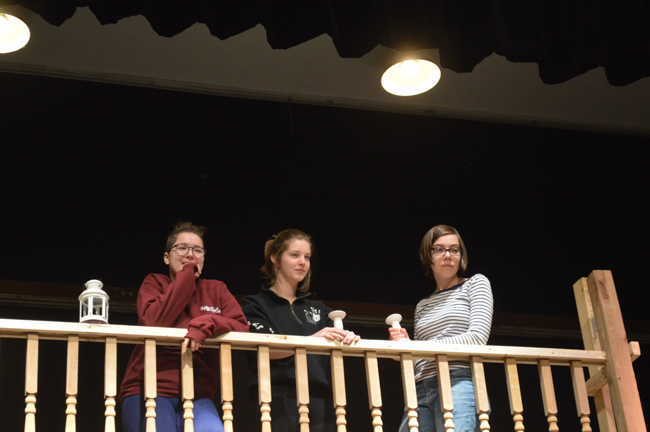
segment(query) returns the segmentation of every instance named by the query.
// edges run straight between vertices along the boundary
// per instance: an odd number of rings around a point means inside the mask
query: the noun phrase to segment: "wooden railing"
[[[418,430],[413,360],[417,358],[433,359],[438,363],[441,405],[447,432],[454,431],[448,363],[459,359],[470,364],[474,383],[477,412],[482,432],[490,431],[490,408],[484,368],[484,363],[499,363],[504,365],[510,410],[515,431],[524,431],[523,405],[518,370],[519,365],[532,364],[538,367],[543,403],[549,431],[558,431],[558,412],[551,367],[566,367],[570,370],[577,411],[583,432],[592,431],[588,396],[595,396],[600,431],[641,432],[646,429],[631,362],[639,353],[637,344],[627,342],[610,272],[595,272],[588,278],[579,280],[574,287],[584,334],[593,349],[585,350],[498,346],[447,345],[416,341],[395,342],[363,339],[352,346],[310,337],[240,333],[228,333],[207,340],[203,347],[220,350],[221,368],[221,405],[225,432],[237,429],[233,426],[234,386],[247,384],[233,382],[232,350],[257,351],[259,382],[259,413],[263,432],[270,432],[272,427],[270,367],[270,351],[290,352],[295,355],[297,387],[301,432],[309,431],[309,383],[306,364],[306,354],[327,355],[331,358],[334,400],[338,432],[346,432],[346,392],[344,376],[344,357],[361,357],[365,360],[366,380],[372,431],[383,431],[381,387],[378,358],[390,358],[400,361],[404,399],[411,432]],[[104,404],[105,432],[116,431],[116,401],[118,385],[117,358],[117,344],[145,344],[145,379],[144,392],[148,432],[155,432],[156,380],[156,345],[181,345],[186,333],[185,329],[0,319],[0,338],[26,338],[25,397],[25,432],[37,431],[35,417],[38,395],[39,340],[67,341],[67,360],[65,396],[66,432],[75,432],[76,424],[79,372],[79,343],[99,342],[105,345],[104,379]],[[193,376],[191,351],[181,353],[182,393],[186,432],[193,432]],[[589,369],[592,378],[586,381],[584,367]]]

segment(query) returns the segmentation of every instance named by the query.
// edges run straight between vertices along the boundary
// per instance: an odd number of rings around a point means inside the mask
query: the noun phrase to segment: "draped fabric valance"
[[[141,15],[146,18],[155,32],[162,36],[171,37],[198,23],[206,24],[213,36],[223,40],[261,24],[266,29],[268,43],[275,49],[287,49],[324,34],[330,35],[340,57],[359,58],[379,45],[400,50],[439,49],[441,66],[457,72],[470,72],[484,59],[494,53],[504,56],[512,62],[533,62],[538,64],[540,77],[547,84],[561,83],[597,67],[603,67],[610,84],[620,86],[627,85],[650,75],[650,0],[551,1],[547,0],[514,1],[502,0],[419,0],[405,1],[383,0],[167,0],[118,0],[107,2],[103,0],[59,0],[55,2],[28,0],[2,1],[3,6],[18,4],[39,14],[49,23],[58,26],[74,15],[77,8],[88,6],[102,24],[113,24],[126,17]]]

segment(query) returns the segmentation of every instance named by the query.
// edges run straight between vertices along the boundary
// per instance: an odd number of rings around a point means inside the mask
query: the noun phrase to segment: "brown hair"
[[[458,237],[459,244],[461,251],[461,258],[459,268],[457,274],[459,277],[463,277],[467,268],[468,262],[468,255],[463,241],[459,233],[454,227],[446,225],[437,225],[429,230],[422,239],[419,252],[422,267],[426,276],[433,279],[433,272],[431,267],[432,263],[431,250],[433,245],[437,239],[445,235],[453,234]]]
[[[290,243],[294,240],[303,240],[307,241],[312,249],[313,256],[313,246],[311,238],[308,234],[296,229],[287,229],[274,236],[265,243],[264,254],[265,262],[261,269],[262,277],[270,288],[277,281],[277,269],[271,258],[274,257],[281,263],[282,255],[288,248]],[[305,277],[298,287],[298,291],[305,292],[309,289],[312,269],[311,266]]]
[[[167,239],[165,249],[166,252],[169,252],[171,248],[177,240],[178,235],[184,232],[196,234],[205,244],[204,237],[207,231],[205,227],[201,226],[197,226],[189,222],[177,222],[174,226]]]

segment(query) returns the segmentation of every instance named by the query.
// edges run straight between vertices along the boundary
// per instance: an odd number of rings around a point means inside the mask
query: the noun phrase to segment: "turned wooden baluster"
[[[38,384],[38,334],[27,334],[26,362],[25,383],[26,404],[25,413],[25,432],[35,432],[36,397]]]
[[[400,354],[400,360],[403,384],[405,406],[407,413],[409,432],[418,432],[419,425],[418,424],[417,411],[418,405],[414,374],[414,368],[412,354],[404,352]]]
[[[436,356],[439,390],[441,409],[443,415],[445,432],[454,432],[453,413],[453,403],[451,389],[450,373],[447,354],[440,354]]]
[[[223,342],[220,346],[220,372],[221,394],[224,432],[233,432],[233,402],[234,398],[233,387],[232,358],[231,349],[231,345]]]
[[[346,427],[347,423],[346,418],[346,396],[344,374],[343,354],[341,350],[332,350],[331,355],[331,362],[333,386],[333,393],[334,405],[336,412],[336,416],[337,432],[346,432]]]
[[[295,348],[295,355],[296,390],[299,415],[300,432],[309,432],[309,396],[307,356],[305,348]]]
[[[66,378],[66,413],[65,432],[76,432],[76,409],[78,389],[78,376],[79,354],[79,337],[76,335],[70,335],[68,338],[67,365]]]
[[[549,432],[558,432],[559,428],[557,424],[557,416],[558,412],[550,363],[550,361],[546,359],[542,359],[538,361],[538,368],[540,379],[540,383],[544,407],[545,413],[547,417],[547,421],[549,426]]]
[[[588,397],[585,380],[584,371],[581,361],[572,361],[570,366],[577,411],[582,427],[581,432],[591,432],[592,430],[590,423],[590,410]]]
[[[145,339],[144,345],[145,345],[144,383],[144,392],[146,412],[146,432],[156,432],[156,425],[155,421],[156,417],[155,406],[156,408],[157,386],[157,368],[156,347],[156,343],[155,339]]]
[[[262,432],[271,432],[271,411],[270,404],[272,399],[271,388],[269,346],[258,346],[258,383],[259,401],[261,416]]]
[[[514,430],[517,432],[524,432],[523,415],[523,405],[519,380],[516,362],[514,358],[505,358],[504,362],[508,393],[510,406],[514,424]]]
[[[481,432],[485,432],[490,431],[489,418],[490,407],[484,370],[483,362],[481,356],[472,356],[470,359],[470,364],[472,372],[474,392],[477,413],[480,425]]]
[[[116,337],[107,337],[105,347],[105,432],[115,432],[115,421],[116,411],[115,411],[117,391],[117,341]]]
[[[373,351],[369,351],[365,353],[365,362],[368,391],[369,407],[371,412],[373,432],[382,432],[383,430],[382,411],[381,413],[382,404],[381,391],[377,357],[377,353]]]
[[[181,373],[183,409],[184,427],[184,432],[194,432],[193,398],[194,399],[193,353],[190,347],[181,347]]]

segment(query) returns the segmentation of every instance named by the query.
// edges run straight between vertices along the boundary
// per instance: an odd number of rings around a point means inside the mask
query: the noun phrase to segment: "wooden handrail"
[[[466,345],[438,344],[422,341],[406,341],[396,342],[367,339],[362,339],[352,346],[343,345],[339,342],[310,337],[229,332],[206,340],[203,347],[218,348],[220,343],[230,343],[234,349],[255,350],[261,345],[268,346],[270,350],[293,353],[296,346],[306,347],[308,353],[329,355],[333,349],[342,349],[345,356],[364,357],[366,351],[375,351],[379,358],[388,358],[399,359],[402,352],[407,351],[415,358],[435,359],[436,355],[443,354],[448,356],[449,361],[458,360],[469,361],[471,356],[480,356],[484,362],[503,363],[506,358],[514,358],[518,364],[537,364],[540,359],[549,359],[551,365],[560,365],[569,366],[571,361],[581,361],[584,366],[602,366],[606,364],[606,354],[601,351],[485,345]],[[89,341],[104,342],[106,337],[116,337],[118,343],[141,344],[148,338],[155,339],[157,345],[172,345],[179,346],[188,331],[184,329],[172,328],[59,322],[0,319],[0,334],[4,337],[24,338],[29,333],[38,333],[41,340],[66,340],[70,334],[78,335],[80,341]]]

